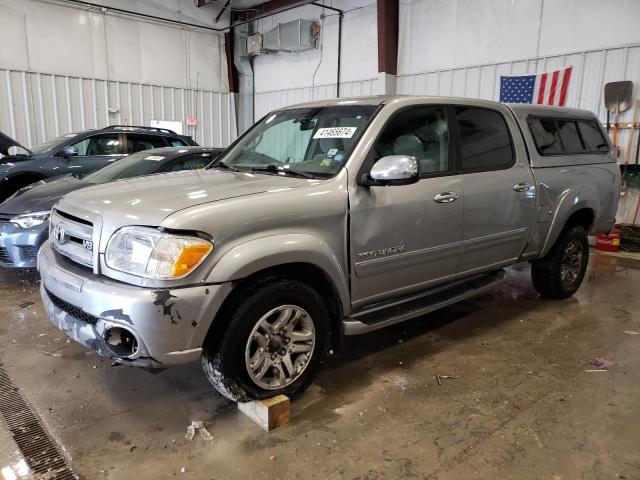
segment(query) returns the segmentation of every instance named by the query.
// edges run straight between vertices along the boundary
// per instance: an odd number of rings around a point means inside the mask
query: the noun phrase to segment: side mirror
[[[62,156],[65,158],[76,156],[78,155],[78,150],[76,147],[72,146],[67,146],[62,149]]]
[[[419,180],[419,164],[416,158],[412,156],[400,155],[392,155],[383,157],[376,162],[368,174],[364,174],[358,183],[363,186],[386,186],[405,185],[415,183]]]

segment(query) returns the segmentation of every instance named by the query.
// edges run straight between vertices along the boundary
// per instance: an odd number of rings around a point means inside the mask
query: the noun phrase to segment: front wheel
[[[252,286],[252,292],[232,309],[230,321],[221,339],[212,339],[204,345],[202,360],[203,370],[214,387],[224,396],[234,401],[246,401],[274,396],[280,394],[292,396],[303,392],[312,382],[327,345],[329,318],[323,301],[316,291],[304,283],[288,279],[274,279]]]
[[[564,299],[573,295],[579,288],[583,280],[588,263],[589,251],[587,236],[585,230],[579,226],[573,226],[563,232],[552,248],[544,258],[532,262],[532,277],[534,288],[544,297],[555,299]]]

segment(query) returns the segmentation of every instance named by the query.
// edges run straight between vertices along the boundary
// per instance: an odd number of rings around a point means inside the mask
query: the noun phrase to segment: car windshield
[[[242,138],[211,166],[222,163],[231,167],[274,174],[295,174],[306,177],[327,178],[333,176],[339,172],[359,137],[363,132],[376,109],[376,105],[338,105],[338,106],[289,109],[271,113],[258,123]]]
[[[174,151],[169,154],[147,150],[132,154],[101,169],[82,177],[82,181],[93,184],[101,184],[121,179],[153,173],[169,155],[174,156]],[[188,151],[185,148],[184,152]]]
[[[46,153],[52,150],[63,142],[68,140],[72,136],[76,136],[72,134],[68,134],[70,135],[61,136],[47,141],[41,144],[31,147],[30,149],[33,154],[41,154]]]

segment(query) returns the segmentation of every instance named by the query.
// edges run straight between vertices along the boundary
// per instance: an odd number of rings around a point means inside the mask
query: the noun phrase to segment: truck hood
[[[70,192],[89,185],[74,177],[69,175],[61,178],[43,180],[22,188],[0,205],[0,213],[14,215],[49,210],[61,197]]]
[[[32,152],[13,139],[2,132],[0,132],[0,153],[4,156],[9,156],[8,151],[10,147],[16,146],[21,148],[25,150],[30,153]]]
[[[299,187],[320,181],[277,175],[256,174],[241,172],[233,172],[213,169],[166,173],[120,180],[100,185],[95,185],[66,194],[55,207],[76,216],[85,215],[89,218],[99,216],[103,224],[103,233],[107,233],[125,225],[142,225],[157,226],[168,216],[180,210],[202,204],[243,196]]]

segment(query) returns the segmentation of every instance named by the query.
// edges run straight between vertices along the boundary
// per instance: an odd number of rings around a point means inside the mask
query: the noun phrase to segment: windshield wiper
[[[220,160],[214,160],[213,162],[208,165],[207,169],[210,168],[218,168],[232,171],[236,172],[240,172],[241,170],[233,166],[229,165],[225,163]]]
[[[276,173],[283,173],[295,176],[312,179],[318,178],[312,174],[305,171],[293,169],[289,167],[278,166],[273,164],[263,166],[251,166],[251,171],[264,171]]]

